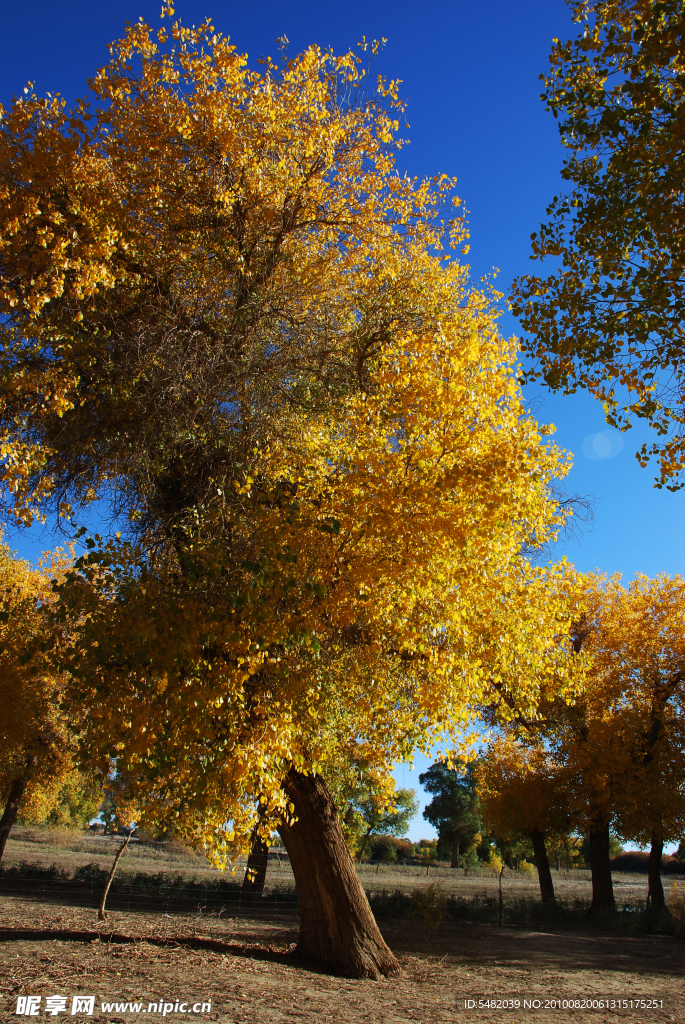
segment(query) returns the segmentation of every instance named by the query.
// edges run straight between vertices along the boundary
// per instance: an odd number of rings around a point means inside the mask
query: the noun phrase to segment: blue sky
[[[344,52],[363,38],[388,38],[378,61],[378,71],[404,81],[400,91],[408,99],[409,145],[402,151],[399,168],[420,176],[440,172],[458,177],[458,191],[469,213],[473,280],[498,268],[498,284],[505,293],[513,277],[528,270],[529,238],[544,217],[546,206],[563,185],[558,174],[564,157],[554,120],[540,101],[540,73],[545,71],[552,38],[575,34],[567,6],[562,0],[478,0],[425,0],[421,3],[349,0],[344,5],[303,2],[226,2],[222,0],[185,0],[175,6],[185,23],[198,23],[210,14],[216,27],[252,58],[267,54],[278,56],[276,38],[286,35],[293,55],[312,42]],[[576,461],[567,482],[568,490],[594,498],[593,527],[559,549],[582,570],[620,571],[628,581],[636,573],[685,572],[685,494],[653,489],[653,471],[639,469],[633,452],[650,434],[645,428],[620,436],[606,428],[600,405],[584,394],[566,398],[529,391],[538,419],[556,424],[558,444],[574,453]],[[59,92],[69,101],[87,92],[86,81],[107,58],[106,43],[123,34],[124,21],[144,18],[156,25],[162,3],[133,0],[109,0],[108,4],[65,0],[59,4],[36,0],[27,5],[3,0],[0,46],[0,102],[6,104],[32,80],[38,93]],[[50,536],[34,539],[14,536],[11,544],[29,557],[52,542]],[[418,786],[416,775],[427,763],[420,758],[413,773],[407,766],[398,770],[400,784]],[[432,834],[419,816],[411,827],[413,839]],[[506,313],[502,323],[507,334],[518,333],[515,321]]]

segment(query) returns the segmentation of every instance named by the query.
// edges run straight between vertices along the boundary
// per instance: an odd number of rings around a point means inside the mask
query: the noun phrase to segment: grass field
[[[637,875],[615,876],[616,897],[623,910],[611,921],[592,925],[584,918],[591,891],[588,871],[553,872],[559,906],[552,917],[541,915],[535,875],[504,871],[504,927],[497,927],[497,877],[489,874],[472,875],[440,866],[429,869],[394,865],[361,865],[358,870],[384,934],[402,964],[401,976],[382,983],[338,979],[293,962],[291,950],[297,936],[297,907],[290,867],[271,860],[267,876],[267,896],[256,913],[238,903],[240,867],[232,879],[210,868],[203,857],[176,844],[135,844],[121,861],[120,890],[112,892],[108,922],[98,925],[95,910],[101,889],[97,874],[108,869],[119,840],[38,829],[17,829],[7,845],[5,871],[0,881],[1,1021],[20,1020],[14,1012],[18,995],[63,996],[68,1002],[79,993],[96,997],[93,1015],[39,1016],[46,1020],[120,1022],[141,1019],[211,1020],[229,1024],[335,1020],[344,1024],[463,1021],[560,1021],[681,1021],[685,1019],[682,977],[685,970],[685,944],[643,913],[647,878]],[[545,1010],[545,999],[589,998],[613,1002],[613,1008]],[[464,1009],[465,998],[519,1000],[519,1008]],[[177,1015],[173,1008],[185,1000],[199,1012]],[[540,1001],[540,1007],[525,1008],[522,1000]],[[647,997],[657,1005],[640,1004]]]

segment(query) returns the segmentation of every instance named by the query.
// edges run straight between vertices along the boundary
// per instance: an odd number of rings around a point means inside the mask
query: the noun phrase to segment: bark
[[[665,908],[665,900],[663,886],[661,879],[661,871],[663,851],[663,836],[662,836],[653,831],[651,839],[651,844],[648,863],[648,885],[649,901],[653,907],[661,908]]]
[[[255,829],[245,875],[242,885],[240,898],[242,903],[250,903],[259,901],[263,894],[268,862],[268,847],[266,843],[259,835]]]
[[[378,979],[399,971],[399,965],[381,936],[358,878],[344,838],[332,796],[321,776],[305,775],[292,768],[284,781],[284,788],[295,808],[296,821],[292,825],[281,823],[279,832],[288,853],[295,878],[300,904],[300,932],[296,953],[307,960],[319,963],[333,972],[349,977]]]
[[[98,915],[99,920],[104,921],[107,917],[105,909],[106,901],[110,887],[117,869],[118,863],[122,855],[127,848],[131,838],[131,833],[129,833],[117,852],[107,881],[104,889],[99,908]]]
[[[8,800],[3,814],[0,820],[0,862],[12,827],[16,820],[19,808],[26,786],[26,780],[21,778],[15,780],[10,788]]]
[[[604,820],[597,820],[591,829],[589,835],[591,873],[592,877],[592,899],[591,912],[596,912],[600,910],[615,910],[615,903],[611,872],[609,848],[609,823]]]
[[[460,844],[460,835],[456,830],[453,836],[453,840],[451,862],[450,868],[459,868]]]
[[[535,862],[537,869],[542,903],[554,902],[555,898],[554,888],[545,843],[545,837],[543,832],[537,828],[529,832],[533,848]]]

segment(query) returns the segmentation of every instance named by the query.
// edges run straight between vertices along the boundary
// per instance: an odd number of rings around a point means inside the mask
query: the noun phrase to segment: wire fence
[[[157,914],[193,914],[215,918],[244,916],[266,920],[298,918],[299,904],[296,890],[288,886],[267,886],[257,899],[252,893],[243,893],[239,882],[220,879],[206,886],[182,876],[139,874],[114,879],[108,895],[107,908],[113,910]],[[94,909],[99,907],[107,875],[95,865],[87,866],[92,870],[79,872],[81,877],[60,878],[58,869],[33,869],[21,866],[0,873],[0,896],[18,897],[27,901]]]

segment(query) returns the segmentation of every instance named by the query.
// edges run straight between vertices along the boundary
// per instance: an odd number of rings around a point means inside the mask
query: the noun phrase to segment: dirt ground
[[[64,941],[46,934],[64,931],[93,933],[98,930],[93,910],[56,907],[9,896],[0,900],[0,1021],[19,1021],[15,1012],[18,995],[40,995],[39,1020],[118,1022],[163,1019],[164,1014],[147,1009],[150,1004],[211,1002],[211,1011],[184,1014],[166,1010],[170,1020],[203,1020],[235,1024],[278,1024],[285,1021],[395,1024],[487,1021],[498,1024],[534,1019],[537,1023],[629,1020],[635,1022],[685,1021],[685,942],[665,937],[619,938],[599,935],[551,934],[443,922],[430,940],[416,921],[389,921],[383,926],[384,936],[401,961],[401,975],[379,983],[336,978],[294,962],[290,950],[296,939],[296,920],[269,922],[132,913],[111,913],[99,939]],[[664,1006],[651,1009],[544,1009],[545,1000],[592,997],[598,1000],[661,1000]],[[521,1008],[485,1010],[464,1008],[466,999],[519,999]],[[95,1012],[90,1015],[68,1013],[74,995],[95,995]],[[45,1015],[45,998],[56,994],[68,997],[66,1014]],[[193,948],[208,940],[226,944],[221,949]],[[42,930],[42,938],[20,937],[26,929]],[[112,931],[135,941],[107,940]],[[137,1013],[121,1003],[142,1003]],[[120,1004],[102,1012],[103,1002]],[[524,1008],[523,999],[533,1002],[533,1008]]]
[[[258,921],[230,915],[218,900],[187,913],[140,911],[141,897],[111,905],[107,922],[99,925],[92,907],[64,905],[72,899],[42,903],[41,884],[28,881],[16,891],[0,892],[0,1022],[30,1019],[16,1013],[18,997],[41,997],[35,1021],[105,1022],[206,1020],[231,1024],[277,1024],[290,1021],[391,1024],[489,1021],[493,1024],[610,1021],[685,1023],[685,942],[667,937],[620,938],[595,932],[538,932],[443,921],[429,938],[417,919],[380,921],[382,932],[401,963],[401,975],[379,983],[336,978],[294,960],[292,950],[297,937],[297,919],[286,905],[285,913]],[[68,873],[91,862],[107,868],[120,840],[23,828],[12,833],[4,864],[55,864]],[[364,889],[408,892],[436,881],[445,892],[476,902],[497,892],[497,878],[486,873],[467,875],[440,867],[426,869],[393,865],[361,865],[359,871]],[[170,844],[138,844],[122,859],[123,874],[139,871],[177,873],[210,883],[217,875],[201,856]],[[556,892],[561,899],[587,898],[591,887],[588,871],[553,872]],[[613,878],[618,905],[643,903],[647,889],[645,876],[625,875]],[[534,897],[538,888],[534,874],[504,873],[504,901]],[[266,886],[289,888],[293,881],[289,866],[270,862]],[[546,1000],[604,1000],[604,1009],[545,1008]],[[94,996],[94,1013],[71,1013],[73,996]],[[66,1009],[49,1015],[46,999],[61,995]],[[478,1008],[479,1000],[500,1001],[495,1009]],[[662,1003],[650,1008],[641,999]]]

